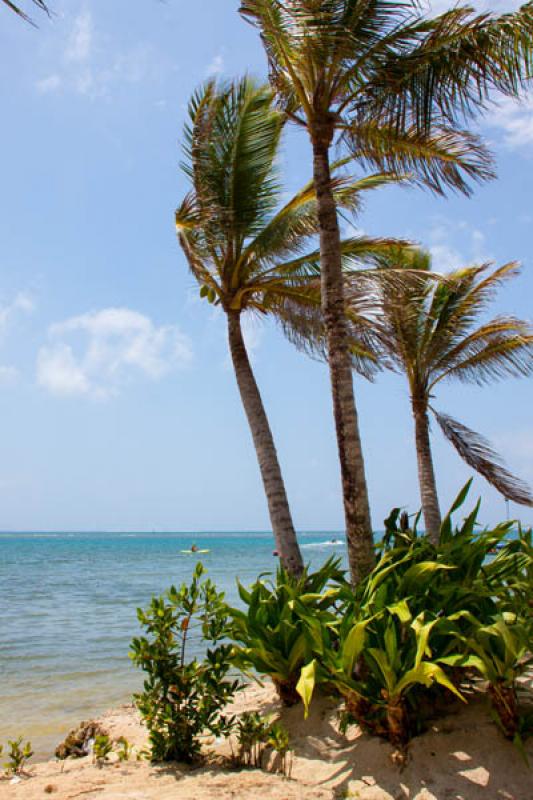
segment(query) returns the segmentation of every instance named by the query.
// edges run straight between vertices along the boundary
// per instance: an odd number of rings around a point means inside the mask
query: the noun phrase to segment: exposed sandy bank
[[[14,785],[6,781],[0,782],[0,797],[4,800],[35,800],[50,797],[56,800],[187,800],[225,799],[246,800],[331,800],[344,797],[368,800],[533,800],[533,769],[528,769],[515,748],[503,739],[488,715],[482,697],[465,708],[455,707],[428,732],[411,742],[409,763],[401,772],[391,761],[392,747],[353,728],[347,738],[339,734],[336,723],[336,712],[330,701],[320,700],[313,704],[309,719],[304,722],[301,707],[280,710],[271,686],[264,689],[253,686],[239,696],[235,710],[259,709],[265,713],[280,714],[291,733],[295,753],[291,780],[259,770],[233,770],[223,766],[223,756],[230,753],[227,743],[205,747],[214,754],[210,763],[198,769],[175,766],[152,766],[145,762],[111,763],[101,768],[94,766],[89,758],[60,763],[53,761],[29,767],[31,776]],[[101,721],[113,739],[122,736],[141,748],[147,739],[133,708],[125,707],[102,716]],[[533,765],[533,740],[526,748]]]

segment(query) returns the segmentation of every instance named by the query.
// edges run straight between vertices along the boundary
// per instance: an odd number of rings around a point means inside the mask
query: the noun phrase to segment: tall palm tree
[[[319,251],[306,249],[318,229],[316,194],[312,181],[279,209],[281,191],[276,164],[285,116],[274,107],[271,87],[259,86],[247,78],[218,88],[212,81],[193,96],[189,108],[190,121],[185,132],[185,171],[193,187],[176,212],[176,224],[180,243],[193,275],[200,285],[200,294],[223,309],[227,319],[229,346],[241,398],[251,431],[266,495],[277,550],[285,567],[296,575],[303,568],[272,433],[242,336],[241,317],[247,313],[274,315],[294,340],[295,329],[316,324],[316,314],[306,312],[320,306]],[[334,197],[339,206],[353,211],[358,208],[360,193],[391,180],[387,175],[377,175],[354,183],[337,175],[333,181]],[[355,237],[343,243],[343,253],[348,264],[379,257],[390,251],[392,241]],[[354,357],[367,355],[362,350]]]
[[[23,19],[31,24],[34,24],[29,16],[21,7],[21,6],[15,3],[10,0],[0,0],[2,2]],[[42,0],[31,0],[31,2],[41,10],[49,14],[49,10],[47,4]]]
[[[349,360],[338,217],[331,186],[330,149],[340,138],[360,165],[411,173],[437,193],[449,187],[468,194],[471,180],[485,180],[492,176],[490,155],[479,139],[460,127],[464,118],[485,107],[494,88],[510,96],[517,95],[531,74],[533,51],[533,6],[531,2],[515,13],[497,17],[458,7],[429,20],[416,0],[241,0],[241,14],[259,28],[269,63],[271,81],[280,102],[293,121],[305,127],[311,140],[320,229],[322,301],[326,329],[334,412],[343,486],[346,527],[352,575],[357,578],[369,571],[373,563],[372,530],[365,473]]]
[[[467,464],[479,473],[504,496],[520,504],[533,505],[533,497],[527,485],[507,471],[487,440],[450,416],[433,409],[432,399],[438,386],[444,381],[453,379],[482,385],[509,376],[533,375],[533,329],[530,324],[514,317],[502,315],[479,324],[479,320],[498,288],[519,274],[518,264],[510,263],[490,272],[488,264],[458,270],[435,282],[430,273],[430,256],[423,251],[400,250],[391,263],[396,267],[429,271],[427,279],[403,284],[381,282],[379,308],[374,324],[390,368],[407,377],[414,422],[419,481],[426,532],[434,542],[438,542],[441,519],[430,441],[429,412],[433,414],[444,434]],[[352,283],[350,305],[357,309],[358,287]]]

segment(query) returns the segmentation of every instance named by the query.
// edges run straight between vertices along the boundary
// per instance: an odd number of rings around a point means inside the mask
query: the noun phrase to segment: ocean
[[[128,654],[131,638],[140,633],[135,609],[147,606],[153,594],[161,594],[172,585],[188,580],[197,558],[180,552],[194,544],[211,552],[201,557],[209,575],[232,603],[238,603],[235,580],[248,584],[260,573],[275,570],[277,559],[273,558],[273,539],[271,533],[239,533],[215,534],[171,533],[68,533],[0,534],[0,744],[20,735],[31,741],[37,758],[49,758],[66,733],[83,719],[92,718],[108,708],[130,702],[132,693],[142,687],[142,672],[132,666]],[[334,553],[344,557],[343,535],[338,532],[308,533],[298,533],[305,560],[317,567]]]

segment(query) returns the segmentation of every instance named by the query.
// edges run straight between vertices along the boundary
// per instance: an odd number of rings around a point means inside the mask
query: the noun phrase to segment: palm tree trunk
[[[349,351],[345,315],[340,233],[338,224],[337,211],[331,185],[329,158],[329,148],[331,141],[331,130],[326,126],[325,132],[315,130],[312,135],[314,176],[320,232],[320,250],[322,306],[326,333],[334,415],[341,472],[348,553],[351,576],[354,584],[370,572],[375,562],[371,521],[364,462],[354,395],[351,356]]]
[[[230,310],[227,314],[229,346],[241,398],[250,428],[258,459],[262,479],[267,499],[270,517],[277,550],[282,564],[291,574],[299,576],[303,569],[303,562],[292,520],[284,484],[271,430],[262,400],[250,363],[243,338],[240,320],[240,312]]]
[[[419,482],[426,533],[433,544],[437,545],[440,537],[441,518],[431,450],[429,430],[429,420],[427,412],[427,406],[424,400],[412,398],[412,407],[415,424],[415,437],[418,467]]]

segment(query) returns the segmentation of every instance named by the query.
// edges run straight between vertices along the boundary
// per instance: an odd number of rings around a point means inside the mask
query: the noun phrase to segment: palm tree
[[[479,325],[478,320],[499,287],[519,273],[517,263],[509,263],[489,273],[488,264],[457,270],[436,282],[430,274],[430,257],[426,252],[400,250],[391,263],[397,269],[404,268],[428,271],[427,279],[404,284],[381,282],[379,308],[374,324],[390,368],[407,377],[414,422],[419,481],[426,532],[434,542],[438,543],[441,519],[430,441],[429,412],[433,414],[444,434],[467,464],[479,473],[504,496],[520,504],[532,505],[533,498],[528,486],[507,471],[487,440],[450,416],[436,411],[431,403],[437,387],[443,381],[453,379],[482,385],[509,376],[527,376],[533,374],[533,328],[526,322],[511,316],[499,316]],[[358,309],[358,287],[353,283],[350,300],[351,308]]]
[[[10,0],[0,0],[2,2],[6,5],[23,19],[31,24],[34,24],[29,16],[24,12],[20,6]],[[42,0],[30,0],[35,5],[41,10],[49,14],[49,10],[47,4]]]
[[[449,187],[468,194],[471,181],[491,178],[491,157],[479,139],[460,127],[463,119],[486,106],[494,89],[515,97],[530,76],[533,53],[533,6],[530,2],[515,13],[496,17],[457,7],[430,20],[415,0],[241,0],[241,15],[259,28],[268,59],[271,81],[281,105],[292,120],[306,128],[311,141],[320,230],[322,302],[326,331],[335,420],[342,478],[346,526],[352,575],[356,578],[366,574],[373,564],[372,530],[365,473],[351,373],[349,364],[339,225],[331,187],[330,152],[337,139],[347,145],[353,158],[366,167],[413,173],[417,180],[439,193]]]
[[[292,340],[299,340],[297,331],[321,325],[314,310],[320,307],[319,250],[305,251],[318,229],[316,197],[312,181],[283,206],[278,208],[281,193],[276,164],[285,116],[273,106],[272,90],[246,79],[219,87],[212,81],[193,96],[189,108],[190,122],[186,128],[184,169],[193,187],[176,212],[176,224],[180,243],[193,275],[200,285],[200,295],[221,307],[227,318],[229,346],[238,386],[257,454],[277,550],[285,567],[296,575],[303,568],[272,433],[242,335],[241,318],[244,313],[270,314],[276,317]],[[360,193],[392,180],[388,175],[371,176],[354,183],[337,175],[333,181],[334,197],[339,206],[354,211],[358,209]],[[383,257],[394,243],[389,240],[373,240],[354,236],[343,243],[343,252],[348,265]],[[367,355],[361,347],[352,354],[356,361]]]

